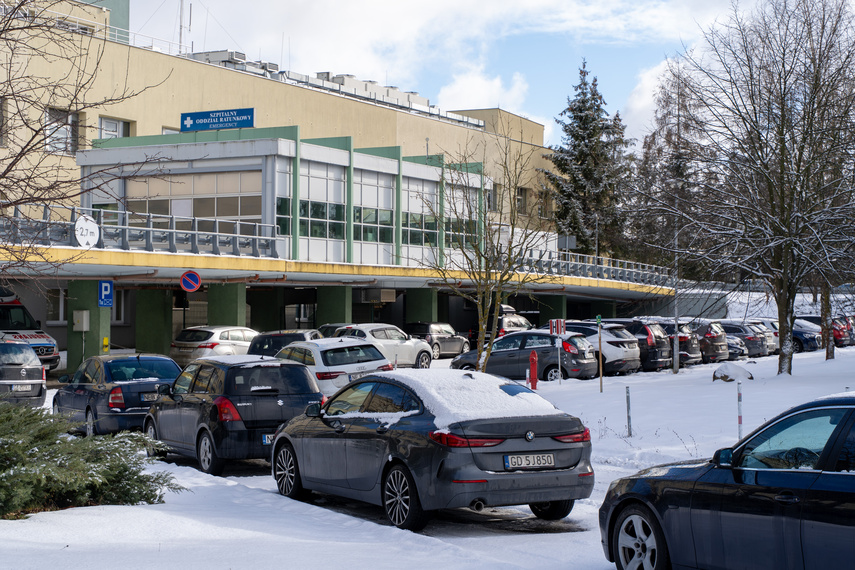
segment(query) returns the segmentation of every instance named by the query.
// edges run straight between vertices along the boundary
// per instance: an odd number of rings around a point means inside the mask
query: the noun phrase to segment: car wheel
[[[145,435],[151,440],[158,441],[158,437],[157,430],[153,421],[152,420],[148,420],[145,425]],[[164,457],[167,455],[165,451],[161,450],[156,450],[152,445],[146,445],[146,452],[148,457]]]
[[[575,501],[571,499],[547,502],[533,503],[529,504],[529,508],[536,517],[545,520],[559,520],[565,518],[572,511]]]
[[[432,358],[435,360],[439,359],[441,354],[439,344],[434,344],[432,347]]]
[[[297,500],[304,498],[308,493],[303,487],[295,453],[293,447],[288,443],[284,443],[278,449],[275,455],[273,469],[273,473],[279,493],[287,497]]]
[[[408,470],[401,465],[395,465],[386,475],[383,485],[383,502],[388,519],[395,526],[402,529],[414,531],[421,530],[427,523],[428,517],[422,509],[415,484]]]
[[[197,458],[201,470],[206,473],[213,475],[220,475],[224,468],[225,462],[220,458],[217,455],[213,440],[208,432],[203,432],[199,438],[197,445]]]
[[[475,366],[471,364],[465,364],[460,366],[460,369],[466,371],[473,371],[475,370]]]
[[[625,570],[629,568],[643,568],[653,570],[663,570],[671,567],[664,535],[656,519],[649,509],[639,505],[633,505],[621,512],[615,526],[612,542],[615,553],[615,560],[618,570]]]
[[[464,341],[464,343],[462,345],[460,354],[462,354],[468,352],[470,349],[470,345],[468,341]]]
[[[94,413],[91,408],[87,408],[85,416],[85,423],[84,428],[86,437],[91,437],[98,434]]]
[[[800,353],[804,351],[804,347],[802,342],[798,339],[794,339],[794,352],[796,353]]]
[[[554,381],[561,380],[562,376],[557,366],[551,366],[545,370],[543,380],[548,381]]]
[[[425,369],[430,368],[431,362],[431,355],[427,352],[419,352],[416,363],[416,368]]]

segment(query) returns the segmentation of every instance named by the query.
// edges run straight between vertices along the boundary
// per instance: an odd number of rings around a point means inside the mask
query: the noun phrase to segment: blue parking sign
[[[113,285],[112,281],[99,281],[98,294],[98,306],[110,308],[113,307]]]

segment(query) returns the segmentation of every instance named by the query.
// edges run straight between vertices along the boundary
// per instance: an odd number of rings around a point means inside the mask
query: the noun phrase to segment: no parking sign
[[[181,288],[187,292],[195,292],[201,287],[201,277],[197,272],[190,270],[182,274],[180,281]]]

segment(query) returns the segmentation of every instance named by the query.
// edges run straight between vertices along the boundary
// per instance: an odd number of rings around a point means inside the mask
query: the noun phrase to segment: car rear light
[[[754,336],[747,336],[746,335],[745,340],[751,341],[755,341],[759,339],[758,338]]]
[[[436,442],[442,445],[455,448],[474,447],[491,447],[502,443],[505,439],[467,438],[446,432],[433,431],[429,433],[429,437]]]
[[[328,400],[328,399],[326,395],[322,395],[320,404],[322,408],[325,405]]]
[[[171,348],[176,348],[176,345],[173,341],[170,345]]]
[[[689,341],[689,337],[686,335],[681,335],[678,337],[678,341],[681,342],[685,342]]]
[[[653,347],[657,346],[656,345],[656,341],[654,336],[651,330],[648,328],[647,342],[648,346]]]
[[[45,367],[42,367],[42,381],[45,382],[46,382],[46,371]]]
[[[779,335],[778,331],[774,331],[773,333],[775,337],[778,337]]]
[[[108,397],[108,407],[113,408],[124,408],[125,404],[123,394],[120,386],[112,389]]]
[[[241,417],[237,409],[234,405],[228,398],[219,395],[213,402],[216,406],[218,410],[218,418],[220,422],[240,421]]]
[[[582,432],[562,435],[556,436],[552,438],[560,442],[567,443],[574,443],[589,442],[591,441],[590,430],[586,427]]]
[[[576,354],[578,355],[579,353],[576,347],[569,342],[567,341],[562,341],[562,347],[564,351],[572,354]]]
[[[212,349],[216,347],[220,343],[216,342],[209,342],[205,343],[202,343],[197,346],[198,349]]]
[[[497,335],[498,337],[503,336],[506,334],[505,328],[504,330],[503,328],[498,330]]]
[[[316,375],[319,380],[331,380],[337,377],[346,373],[342,371],[335,371],[331,372],[316,372]]]
[[[386,371],[390,371],[394,370],[394,368],[392,364],[390,363],[380,367],[379,370]]]

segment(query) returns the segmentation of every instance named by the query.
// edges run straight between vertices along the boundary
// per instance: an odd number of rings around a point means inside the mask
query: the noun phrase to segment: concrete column
[[[591,303],[592,313],[593,311],[592,318],[599,314],[603,318],[612,318],[616,317],[616,303],[612,301],[594,301]]]
[[[142,289],[136,292],[136,313],[135,326],[136,348],[137,352],[147,352],[163,354],[168,354],[173,337],[172,329],[174,298],[173,291],[166,289]]]
[[[246,326],[246,283],[231,283],[229,284],[210,284],[207,291],[208,297],[208,324],[212,326],[225,325],[233,325]]]
[[[111,308],[98,306],[99,281],[95,280],[90,281],[69,281],[68,286],[68,313],[67,344],[67,369],[71,374],[88,357],[96,355],[109,353]],[[88,311],[88,332],[74,331],[74,311]]]
[[[406,322],[434,322],[438,321],[438,294],[436,290],[431,288],[421,288],[419,289],[407,289],[405,293],[405,303],[404,314]]]
[[[563,295],[538,295],[537,298],[539,304],[540,314],[540,321],[539,325],[546,325],[550,319],[566,319],[567,315],[567,298]]]
[[[352,322],[352,310],[353,306],[352,295],[352,287],[348,286],[325,286],[317,288],[317,298],[316,321],[318,326],[330,323],[348,323]]]
[[[285,289],[281,288],[274,288],[267,290],[250,290],[247,295],[247,302],[251,309],[251,328],[261,332],[266,331],[280,330],[286,328],[285,323],[285,315],[284,310],[285,304],[284,297]]]

